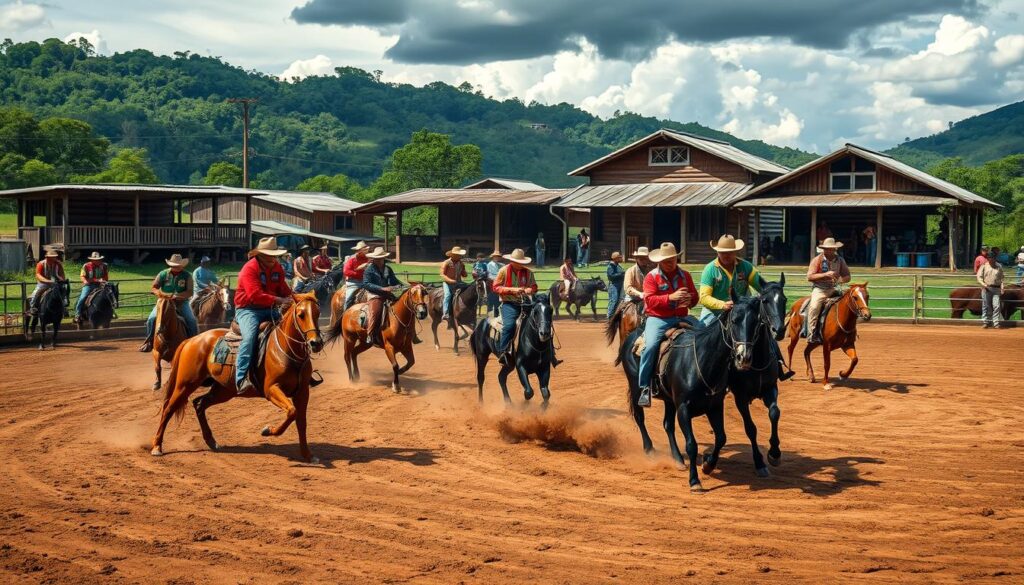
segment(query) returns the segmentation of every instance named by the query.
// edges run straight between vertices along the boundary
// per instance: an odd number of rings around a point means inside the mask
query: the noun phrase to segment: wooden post
[[[493,214],[494,220],[494,229],[493,246],[493,250],[500,250],[500,206],[495,205]]]
[[[395,260],[397,263],[401,263],[401,245],[402,223],[403,210],[399,209],[397,212],[396,221],[395,246]]]
[[[810,235],[809,260],[814,258],[816,255],[817,242],[816,238],[817,214],[817,207],[811,207]]]
[[[681,252],[680,261],[685,264],[687,261],[687,239],[688,241],[687,229],[688,207],[682,207],[679,212],[680,214],[680,242]],[[650,244],[652,250],[661,244],[653,241]]]
[[[211,222],[212,238],[215,243],[219,241],[218,227],[219,221],[219,202],[218,198],[214,197],[211,200]],[[214,261],[219,262],[219,258],[215,258]],[[191,243],[191,236],[190,241]]]
[[[389,238],[389,227],[390,221],[387,215],[383,215],[383,220],[384,234],[383,238],[385,251],[390,251]],[[371,234],[372,236],[372,229]]]
[[[757,266],[760,262],[760,253],[759,246],[761,225],[760,224],[760,208],[754,208],[754,215],[753,224],[754,224],[752,248],[752,256],[751,261]]]
[[[619,211],[620,218],[619,251],[625,256],[629,256],[629,252],[626,248],[626,208],[620,208]]]
[[[252,225],[251,227],[252,220],[251,201],[251,197],[247,195],[245,198],[245,234],[246,240],[244,249],[248,249],[252,244]]]
[[[141,260],[140,252],[139,248],[141,244],[140,217],[140,199],[139,195],[135,195],[134,200],[134,237],[135,249],[133,253],[133,264],[139,264]]]
[[[954,238],[958,230],[956,229],[957,211],[956,207],[951,207],[948,216],[949,233],[948,242],[949,264],[950,271],[956,271],[956,266]]]
[[[875,245],[875,249],[874,268],[881,268],[882,264],[882,256],[883,248],[882,243],[883,231],[883,209],[880,205],[876,210],[876,222]]]

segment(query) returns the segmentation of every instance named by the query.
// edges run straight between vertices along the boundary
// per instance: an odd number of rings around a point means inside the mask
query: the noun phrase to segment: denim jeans
[[[622,286],[613,284],[608,286],[608,297],[607,318],[610,319],[623,295]]]
[[[344,294],[344,301],[343,310],[350,308],[354,301],[355,296],[360,289],[359,285],[353,284],[346,284]]]
[[[1024,265],[1018,265],[1017,268],[1016,274],[1016,278],[1018,283],[1024,282]]]
[[[295,283],[293,287],[293,292],[299,294],[305,292],[309,284],[309,281],[300,281]]]
[[[499,353],[506,352],[512,340],[518,317],[522,309],[520,304],[511,302],[502,302],[500,306],[500,313],[502,320],[502,329],[499,344]]]
[[[707,325],[717,317],[721,313],[716,313],[705,307],[702,310],[699,320],[703,325]]]
[[[497,316],[499,315],[500,299],[498,294],[488,290],[487,295],[487,311],[489,315]]]
[[[868,241],[867,246],[867,253],[866,264],[869,266],[874,266],[877,247],[877,238],[873,238]]]
[[[694,326],[700,326],[700,322],[692,316],[662,318],[648,315],[643,334],[645,342],[645,346],[641,354],[639,368],[639,384],[641,388],[650,387],[659,354],[660,345],[666,331],[684,320]]]
[[[81,315],[84,303],[88,295],[99,287],[99,284],[84,284],[82,288],[78,299],[76,303],[75,310],[75,315]]]
[[[236,388],[241,384],[249,370],[251,364],[254,357],[260,324],[273,318],[273,310],[269,308],[262,309],[258,308],[237,308],[235,318],[239,326],[242,338],[240,342],[236,359],[236,367],[235,376]]]
[[[457,292],[457,285],[451,285],[447,283],[443,283],[443,301],[442,312],[444,318],[448,318],[452,312],[452,308],[451,304],[454,297],[454,293]]]
[[[186,327],[186,333],[187,337],[191,337],[197,335],[198,331],[198,323],[187,300],[176,304],[177,313],[184,318]],[[146,333],[147,339],[153,335],[157,313],[157,309],[155,305],[146,321]]]
[[[539,267],[543,267],[545,263],[545,251],[539,248],[535,248],[535,266]]]
[[[582,267],[587,265],[589,262],[590,251],[589,247],[585,248],[581,248],[578,253],[577,264]]]
[[[982,319],[984,323],[993,323],[998,326],[1001,322],[1001,292],[999,287],[983,287],[981,292],[982,294]]]

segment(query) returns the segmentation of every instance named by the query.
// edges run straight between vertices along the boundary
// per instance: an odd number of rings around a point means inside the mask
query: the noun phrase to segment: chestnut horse
[[[633,301],[628,297],[619,303],[612,315],[605,324],[605,335],[608,346],[613,342],[617,332],[620,342],[620,348],[630,334],[639,327],[643,319],[642,308],[642,302]]]
[[[840,379],[847,379],[852,373],[859,360],[856,351],[855,344],[857,336],[856,329],[858,318],[868,321],[872,318],[869,303],[868,282],[862,284],[851,284],[827,315],[823,313],[821,318],[824,371],[824,390],[831,390],[834,386],[829,381],[830,355],[833,350],[840,349],[850,357],[851,361],[849,368],[839,373]],[[803,321],[801,310],[810,297],[802,297],[795,302],[788,315],[788,332],[790,339],[788,350],[788,366],[792,370],[794,350],[799,340]],[[804,353],[809,381],[815,383],[816,379],[810,359],[811,352],[819,345],[809,343],[805,346]]]
[[[415,336],[416,321],[427,318],[428,293],[422,284],[413,284],[392,303],[386,304],[384,320],[382,327],[383,348],[393,368],[392,390],[397,393],[401,392],[399,375],[409,370],[415,363],[413,344]],[[360,311],[367,305],[359,302],[344,312],[339,320],[333,320],[326,334],[327,341],[331,342],[340,337],[344,339],[344,358],[350,381],[358,381],[360,376],[357,360],[358,355],[373,347],[368,338],[368,332],[359,322]],[[397,356],[400,352],[408,362],[399,368]],[[337,295],[331,305],[337,304],[338,299]]]
[[[156,318],[154,326],[154,335],[151,353],[153,357],[156,380],[152,387],[154,391],[162,386],[162,360],[171,363],[179,346],[186,338],[187,334],[184,323],[179,316],[176,309],[175,301],[168,295],[162,293],[157,296],[156,305]]]
[[[318,328],[319,306],[315,293],[293,295],[291,306],[271,331],[263,361],[257,368],[257,360],[252,362],[257,379],[262,379],[262,392],[254,388],[241,397],[263,397],[286,412],[286,419],[276,427],[265,426],[260,433],[264,436],[281,436],[294,420],[298,430],[301,457],[307,462],[317,463],[308,446],[306,436],[306,417],[312,371],[311,355],[322,350],[324,341]],[[214,353],[215,345],[229,330],[222,328],[207,331],[182,343],[175,354],[168,380],[164,388],[164,399],[158,428],[152,443],[152,456],[162,455],[162,443],[166,426],[172,415],[182,417],[188,397],[200,386],[211,386],[210,391],[192,401],[206,444],[212,451],[219,449],[205,415],[206,408],[237,398],[234,366],[216,363]]]
[[[190,300],[191,307],[199,325],[213,325],[223,323],[226,315],[231,311],[234,291],[227,286],[219,284],[212,284],[196,298]]]

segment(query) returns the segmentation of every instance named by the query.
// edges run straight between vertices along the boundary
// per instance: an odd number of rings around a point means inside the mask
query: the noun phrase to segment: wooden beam
[[[759,260],[760,252],[759,248],[760,234],[760,208],[754,208],[754,217],[753,222],[754,226],[752,248],[752,256],[751,261],[756,265],[760,263]]]
[[[401,240],[402,228],[403,210],[398,210],[396,217],[395,246],[395,261],[401,264]]]
[[[816,235],[816,230],[818,221],[817,218],[817,207],[811,207],[810,235],[809,260],[814,258],[816,255],[817,242]]]
[[[493,250],[501,250],[500,241],[500,206],[496,205],[495,204],[493,216],[494,226]]]
[[[383,235],[384,247],[384,251],[390,251],[389,238],[389,230],[390,220],[385,214],[383,217],[384,237]],[[372,227],[371,229],[371,235],[372,233]]]
[[[140,195],[135,195],[134,200],[134,241],[137,245],[141,242],[140,219]]]
[[[688,208],[682,207],[679,212],[680,216],[680,240],[681,254],[680,258],[682,263],[687,263],[687,241],[688,239],[687,228]],[[652,250],[654,249],[661,244],[653,241],[649,244]]]
[[[246,196],[245,199],[245,217],[246,239],[246,244],[245,248],[248,249],[252,244],[252,206],[251,197]]]
[[[875,249],[874,268],[881,268],[882,264],[882,253],[883,215],[883,208],[880,206],[876,208],[876,222],[875,245]]]
[[[954,242],[955,234],[958,232],[956,223],[957,217],[957,207],[951,207],[949,213],[948,218],[949,232],[948,243],[949,265],[950,271],[956,271],[955,247]]]
[[[625,256],[629,256],[629,252],[626,248],[626,209],[621,207],[619,211],[620,217],[619,251]]]

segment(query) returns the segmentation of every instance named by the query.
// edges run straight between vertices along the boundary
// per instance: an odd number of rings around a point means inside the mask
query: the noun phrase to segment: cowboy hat
[[[463,249],[456,245],[449,251],[444,254],[449,257],[455,255],[462,256],[466,256],[467,251]]]
[[[526,256],[524,250],[520,248],[516,248],[511,253],[501,256],[505,259],[518,264],[524,265],[529,264],[532,260],[532,258]]]
[[[618,251],[614,251],[611,255],[611,259],[614,260],[617,258],[620,260],[624,259],[623,258],[622,254]]]
[[[250,250],[249,255],[261,254],[267,256],[272,256],[274,257],[283,255],[286,251],[279,248],[276,241],[276,238],[272,236],[268,236],[268,237],[260,239],[256,248]]]
[[[200,260],[200,264],[206,263],[211,261],[211,259],[209,256],[203,255]]]
[[[365,242],[366,241],[359,241],[356,245],[351,248],[353,250],[357,252],[370,249],[370,245],[369,247]]]
[[[496,249],[491,253],[489,257],[493,258],[496,257],[501,257],[503,256],[501,252],[500,251]],[[1021,247],[1024,248],[1024,246]]]
[[[838,242],[832,237],[828,237],[819,244],[818,245],[819,248],[824,248],[837,249],[843,247],[844,244],[842,242]]]
[[[325,244],[321,246],[320,245],[319,250],[329,250],[329,244]]]
[[[299,249],[299,252],[307,251],[312,249],[312,247],[307,244],[303,244]]]
[[[165,263],[169,266],[173,268],[182,268],[188,265],[190,261],[189,258],[183,258],[181,254],[175,252],[170,258],[165,260]]]
[[[709,242],[711,248],[717,252],[737,252],[743,249],[746,244],[743,240],[727,234],[728,235],[723,235],[718,239],[717,244],[714,242]]]
[[[383,247],[379,246],[374,248],[372,252],[367,253],[366,257],[370,259],[378,259],[387,258],[390,256],[390,252],[385,251]]]
[[[631,257],[635,258],[638,257],[649,257],[649,251],[648,247],[644,246],[640,246],[637,250],[632,253]]]
[[[59,258],[59,252],[55,249],[50,248],[52,249],[47,249],[45,256],[45,257],[50,258]]]
[[[659,262],[679,255],[674,244],[670,242],[663,242],[659,248],[649,253],[649,259],[654,262]]]
[[[102,260],[105,258],[97,251],[93,251],[87,259],[88,260]]]

